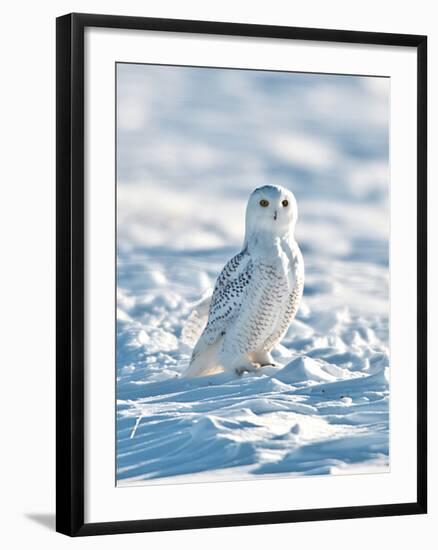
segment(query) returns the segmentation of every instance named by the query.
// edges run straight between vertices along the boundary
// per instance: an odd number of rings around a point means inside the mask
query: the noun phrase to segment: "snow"
[[[252,479],[262,476],[347,475],[384,472],[389,470],[389,308],[388,117],[389,83],[387,79],[129,65],[118,65],[118,132],[117,369],[117,477],[118,485]],[[225,373],[198,379],[180,379],[180,373],[187,367],[194,338],[186,324],[193,309],[210,291],[224,262],[239,251],[243,239],[245,202],[252,189],[268,182],[290,187],[298,200],[299,216],[296,235],[304,256],[306,275],[304,298],[297,317],[273,355],[283,368],[269,367],[239,377]]]

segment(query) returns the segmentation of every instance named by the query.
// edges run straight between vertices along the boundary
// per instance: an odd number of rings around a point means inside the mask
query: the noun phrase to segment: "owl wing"
[[[193,351],[190,365],[186,375],[191,375],[194,370],[198,374],[199,368],[193,365],[208,348],[213,346],[225,333],[230,321],[238,315],[245,295],[249,287],[253,271],[253,265],[249,253],[244,250],[229,260],[220,274],[216,282],[210,304],[207,323]],[[203,370],[206,370],[208,361],[207,354],[205,358]]]
[[[249,286],[253,270],[253,265],[250,256],[247,252],[242,252],[235,256],[226,264],[218,278],[214,289],[210,305],[207,325],[202,335],[209,345],[216,341],[218,337],[224,333],[229,321],[237,315],[241,307],[243,298]]]

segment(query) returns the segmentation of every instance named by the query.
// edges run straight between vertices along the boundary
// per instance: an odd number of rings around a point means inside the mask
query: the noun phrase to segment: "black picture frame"
[[[56,59],[56,97],[57,139],[56,162],[57,194],[57,305],[56,436],[57,485],[56,508],[56,531],[71,536],[77,536],[264,524],[427,513],[427,317],[427,180],[427,36],[244,24],[73,13],[57,18]],[[84,523],[84,516],[84,315],[84,37],[85,27],[98,27],[270,38],[412,47],[417,51],[417,268],[417,343],[417,497],[415,502],[364,506],[190,517],[167,518],[101,523]]]

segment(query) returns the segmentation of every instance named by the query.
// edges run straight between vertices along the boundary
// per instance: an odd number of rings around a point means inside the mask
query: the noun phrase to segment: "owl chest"
[[[287,302],[293,287],[293,283],[286,267],[282,263],[270,264],[259,263],[255,270],[255,282],[250,300],[252,304],[252,309],[257,311],[257,315],[264,320],[265,328],[269,331],[275,328],[283,315],[284,305]]]
[[[291,264],[288,257],[285,253],[280,253],[268,261],[261,261],[256,264],[256,270],[258,271],[260,280],[265,292],[271,292],[275,300],[278,297],[283,298],[285,293],[289,293],[294,288],[295,280],[294,273],[291,268]]]

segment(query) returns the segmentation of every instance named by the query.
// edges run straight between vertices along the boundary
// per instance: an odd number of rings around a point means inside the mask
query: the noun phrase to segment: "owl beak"
[[[277,211],[275,211],[274,216],[274,220],[278,219],[277,218]]]

